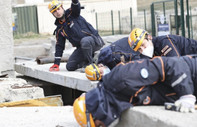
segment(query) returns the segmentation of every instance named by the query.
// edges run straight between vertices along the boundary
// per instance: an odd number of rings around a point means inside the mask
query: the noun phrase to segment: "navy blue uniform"
[[[194,94],[196,97],[197,73],[197,57],[193,55],[193,58],[188,56],[182,57],[156,57],[152,59],[143,59],[136,61],[132,61],[124,65],[119,65],[112,69],[110,73],[104,76],[102,82],[99,82],[98,87],[90,91],[86,95],[86,107],[90,113],[91,112],[94,117],[104,122],[107,126],[113,121],[121,115],[122,111],[127,109],[133,105],[162,105],[166,102],[174,102],[181,96],[189,94]]]
[[[98,64],[101,63],[104,65],[108,66],[111,69],[121,62],[121,57],[126,61],[124,62],[132,61],[130,60],[135,60],[140,58],[139,53],[134,51],[135,50],[131,49],[128,43],[128,37],[125,37],[121,39],[102,49],[100,52],[98,59]]]
[[[197,41],[196,41],[192,39],[186,38],[181,36],[173,35],[167,35],[163,36],[153,37],[153,40],[152,40],[154,47],[154,55],[157,56],[181,56],[193,54],[197,54]]]
[[[65,40],[67,39],[73,46],[77,48],[70,57],[67,63],[67,70],[71,70],[72,71],[83,66],[82,63],[86,63],[87,64],[92,63],[92,57],[95,51],[99,50],[104,44],[103,40],[101,38],[98,33],[98,31],[93,28],[91,24],[90,24],[81,16],[80,15],[81,8],[80,4],[78,0],[73,0],[73,4],[72,2],[71,7],[65,11],[65,15],[66,21],[62,22],[58,19],[56,20],[55,25],[57,26],[56,31],[56,39],[57,39],[55,56],[55,60],[54,64],[60,64],[61,56],[62,58],[63,51],[65,48]]]

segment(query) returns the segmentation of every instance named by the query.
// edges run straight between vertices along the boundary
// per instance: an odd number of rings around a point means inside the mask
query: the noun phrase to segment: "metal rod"
[[[130,26],[132,31],[132,24],[133,26],[132,21],[132,8],[130,8]]]
[[[121,31],[121,20],[120,15],[120,11],[118,11],[119,21],[119,34],[123,33]]]
[[[175,12],[175,23],[176,31],[176,35],[179,35],[179,30],[178,17],[178,11],[177,0],[174,0]]]
[[[191,7],[190,5],[190,10],[191,20],[190,18],[191,23],[190,21],[191,27],[191,37],[193,40],[193,30],[192,17],[192,12]]]
[[[185,37],[185,27],[184,14],[184,1],[182,0],[180,0],[181,8],[181,24],[182,32],[182,36]]]
[[[114,35],[114,29],[113,16],[113,10],[111,10],[111,17],[112,29],[112,35]]]
[[[145,30],[147,30],[146,23],[146,10],[144,8],[144,20]]]
[[[188,33],[188,38],[190,38],[190,19],[189,8],[189,4],[188,0],[186,0],[187,12],[187,19]]]

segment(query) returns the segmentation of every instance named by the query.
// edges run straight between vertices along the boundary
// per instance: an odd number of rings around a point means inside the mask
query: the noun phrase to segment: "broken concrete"
[[[42,98],[44,97],[44,92],[42,88],[33,86],[28,84],[25,80],[17,78],[0,78],[0,103],[7,102],[18,101],[31,99]]]

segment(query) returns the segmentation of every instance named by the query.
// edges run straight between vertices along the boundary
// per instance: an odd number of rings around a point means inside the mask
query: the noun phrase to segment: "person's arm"
[[[63,51],[65,48],[65,39],[62,35],[60,31],[59,33],[60,30],[58,30],[58,32],[56,34],[56,42],[57,40],[55,47],[55,58],[54,65],[50,67],[50,69],[48,70],[53,71],[59,71],[59,67],[61,59],[63,52]]]
[[[194,91],[194,85],[192,80],[191,75],[190,69],[186,62],[181,58],[176,57],[172,57],[170,58],[163,58],[165,62],[164,64],[166,73],[166,84],[170,85],[174,90],[178,96],[180,98],[176,101],[175,102],[176,110],[182,112],[194,112],[195,110],[194,105],[195,107],[196,97],[193,95],[192,95]]]
[[[71,15],[74,17],[76,17],[80,16],[81,6],[79,0],[72,0],[71,8],[72,12]]]
[[[189,67],[187,63],[180,57],[162,57],[162,59],[164,62],[165,80],[164,84],[165,83],[173,88],[178,96],[179,97],[183,96],[184,95],[192,94],[194,91],[194,87],[193,82],[191,76],[191,72]]]

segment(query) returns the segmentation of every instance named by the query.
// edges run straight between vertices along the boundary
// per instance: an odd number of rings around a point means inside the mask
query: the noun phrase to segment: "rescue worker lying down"
[[[167,35],[155,37],[153,37],[145,30],[138,28],[136,28],[132,30],[129,36],[128,42],[130,46],[134,51],[138,51],[141,55],[141,58],[151,58],[154,56],[182,56],[186,55],[197,54],[197,41],[192,39],[176,35]]]
[[[108,126],[114,121],[120,117],[121,113],[132,106],[141,105],[162,105],[166,102],[174,103],[178,111],[183,112],[194,112],[197,92],[197,56],[193,56],[173,57],[155,57],[152,59],[143,59],[136,61],[132,61],[126,64],[120,64],[112,69],[110,73],[106,74],[98,84],[97,88],[93,89],[89,91],[84,95],[76,99],[73,106],[75,117],[80,125],[87,125],[87,122],[90,122],[92,126],[99,126],[103,125]],[[95,71],[96,69],[92,70]]]

